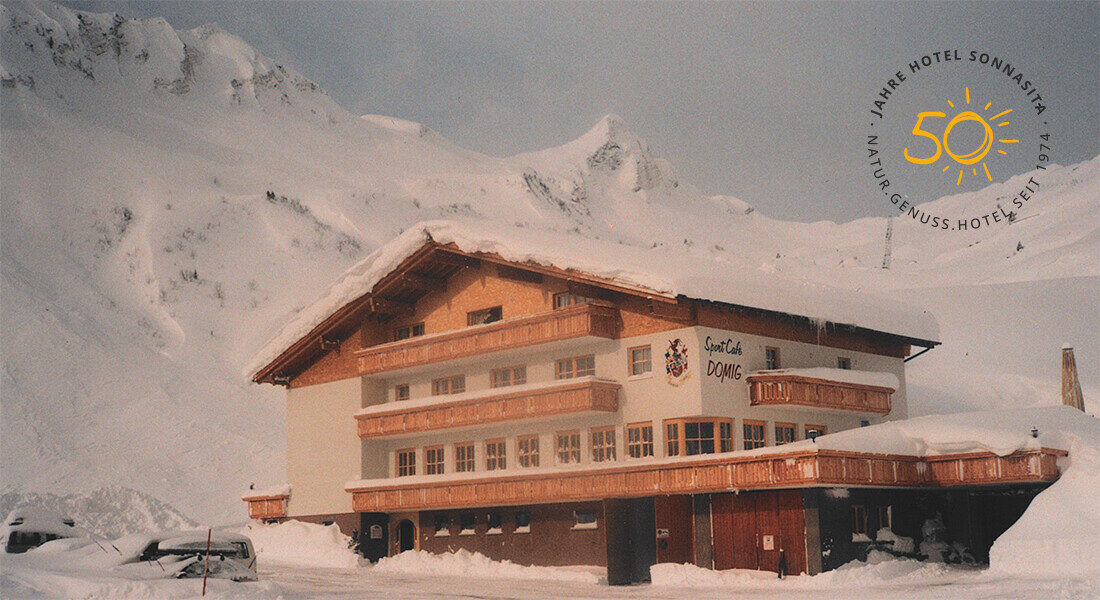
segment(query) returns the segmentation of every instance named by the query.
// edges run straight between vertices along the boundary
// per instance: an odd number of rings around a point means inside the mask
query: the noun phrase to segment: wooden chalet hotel
[[[1056,450],[1036,449],[1001,457],[988,453],[923,456],[828,450],[818,437],[906,417],[905,360],[937,344],[934,318],[879,300],[803,287],[770,275],[732,271],[728,264],[523,229],[503,234],[435,221],[414,227],[346,273],[319,303],[299,315],[255,362],[253,380],[287,387],[287,488],[245,496],[251,518],[337,523],[371,560],[413,548],[437,552],[465,549],[525,564],[606,564],[611,584],[645,580],[655,562],[686,562],[712,568],[778,569],[781,558],[791,573],[815,573],[837,567],[864,552],[883,528],[920,540],[924,520],[941,515],[947,539],[961,543],[982,560],[994,539],[1016,520],[1035,494],[1057,477]]]

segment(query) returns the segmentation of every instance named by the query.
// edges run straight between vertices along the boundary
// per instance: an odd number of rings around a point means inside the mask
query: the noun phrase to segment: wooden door
[[[715,568],[720,570],[733,568],[778,571],[780,549],[785,553],[788,572],[797,574],[806,570],[805,543],[805,521],[800,490],[748,492],[737,494],[716,494],[712,500],[712,537]]]
[[[675,495],[673,496],[657,496],[654,500],[656,547],[657,563],[694,563],[693,508],[691,495]]]

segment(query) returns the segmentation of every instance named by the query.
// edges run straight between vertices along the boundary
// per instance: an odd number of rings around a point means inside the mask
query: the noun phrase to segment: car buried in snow
[[[176,578],[200,578],[205,576],[236,581],[254,581],[258,579],[256,568],[256,555],[251,541],[247,536],[221,531],[214,531],[209,533],[205,531],[178,531],[160,533],[145,537],[138,546],[139,551],[131,555],[117,569],[125,570],[142,569],[159,570],[162,574]]]
[[[70,538],[79,536],[73,519],[42,509],[20,508],[14,510],[4,519],[2,529],[0,529],[0,545],[6,553],[22,553],[50,541],[62,538]]]

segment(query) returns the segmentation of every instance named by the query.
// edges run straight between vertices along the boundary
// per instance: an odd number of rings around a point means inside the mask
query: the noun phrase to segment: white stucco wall
[[[351,497],[343,489],[345,482],[360,477],[362,454],[353,414],[362,407],[364,382],[360,377],[304,387],[287,389],[287,479],[292,491],[288,509],[289,516],[351,512]]]

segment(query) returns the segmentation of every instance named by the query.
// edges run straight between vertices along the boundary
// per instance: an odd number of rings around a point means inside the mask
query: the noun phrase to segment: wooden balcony
[[[892,388],[814,378],[797,375],[780,373],[749,375],[746,380],[750,385],[750,406],[795,406],[883,414],[888,414],[891,409],[891,394],[896,390]]]
[[[521,474],[511,471],[504,476],[483,476],[456,481],[434,481],[422,476],[417,483],[396,483],[345,488],[353,494],[352,509],[358,512],[381,511],[385,512],[480,507],[691,493],[709,493],[738,490],[819,486],[940,487],[1015,482],[1049,482],[1058,478],[1057,457],[1067,454],[1062,450],[1044,449],[1020,451],[1003,457],[988,452],[928,457],[905,456],[819,450],[807,450],[767,455],[702,457],[698,460],[620,465],[563,472]]]
[[[246,496],[242,498],[248,505],[248,512],[249,518],[254,519],[261,520],[283,518],[287,517],[287,504],[289,499],[289,495],[283,494],[265,495]]]
[[[360,374],[367,375],[551,342],[588,336],[614,339],[619,335],[621,319],[617,308],[601,303],[588,303],[547,312],[441,333],[373,346],[357,351]]]
[[[516,391],[500,388],[476,397],[387,410],[385,404],[374,407],[369,412],[357,414],[358,433],[361,438],[382,437],[495,423],[590,412],[614,412],[618,410],[618,392],[621,386],[615,382],[585,378],[578,381],[566,380],[550,385]]]

